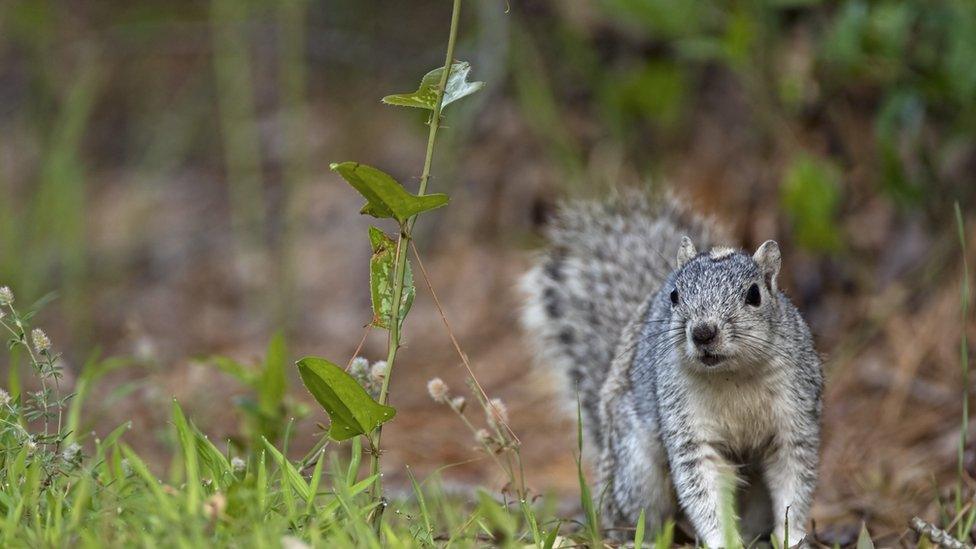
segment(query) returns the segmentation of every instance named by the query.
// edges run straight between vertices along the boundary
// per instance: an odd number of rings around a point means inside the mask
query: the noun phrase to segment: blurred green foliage
[[[583,104],[580,99],[592,94],[597,106],[593,115],[644,172],[654,173],[670,154],[687,148],[686,141],[697,118],[693,116],[720,82],[722,93],[731,93],[729,105],[746,105],[744,114],[757,143],[756,159],[778,166],[781,200],[800,245],[819,251],[837,250],[844,236],[838,224],[845,211],[844,196],[881,194],[901,208],[929,213],[934,221],[943,219],[953,198],[967,203],[973,199],[972,166],[976,161],[976,11],[976,3],[965,0],[904,1],[710,0],[691,2],[672,0],[593,0],[589,10],[553,9],[565,15],[565,29],[523,18],[529,31],[517,34],[519,57],[537,49],[543,51],[535,86],[524,85],[520,97],[525,111],[539,112]],[[558,113],[541,118],[536,114],[526,118],[542,136],[556,129],[556,142],[578,143],[577,137],[548,122],[559,118]],[[570,69],[557,65],[561,52],[573,52]],[[743,160],[736,158],[728,167],[734,171]],[[538,88],[547,85],[550,97]]]
[[[93,321],[93,288],[139,277],[132,258],[99,257],[92,243],[103,190],[136,186],[153,208],[170,197],[167,187],[190,178],[205,198],[224,197],[213,213],[230,231],[234,254],[262,257],[274,265],[268,295],[246,294],[248,315],[266,315],[276,328],[294,320],[299,187],[326,172],[326,159],[346,156],[387,161],[392,174],[406,175],[406,155],[386,142],[388,119],[360,106],[363,93],[412,87],[416,75],[441,57],[436,32],[444,23],[439,4],[426,2],[366,3],[350,0],[269,2],[262,0],[92,2],[72,11],[46,0],[11,0],[0,4],[0,162],[0,277],[27,299],[38,297],[41,288],[56,288],[72,335],[65,345],[82,348]],[[798,243],[819,252],[838,251],[846,238],[840,223],[857,203],[879,195],[907,213],[923,213],[934,226],[956,199],[968,210],[976,192],[976,4],[970,0],[577,0],[524,0],[503,6],[480,0],[465,16],[459,52],[473,61],[492,86],[470,105],[475,110],[490,101],[514,107],[481,109],[490,124],[461,117],[447,133],[457,147],[474,128],[485,132],[473,146],[492,155],[499,141],[513,140],[513,151],[548,156],[553,166],[544,176],[576,191],[598,185],[592,165],[599,152],[611,150],[644,180],[669,180],[678,161],[696,162],[697,129],[708,124],[745,137],[748,158],[730,143],[727,171],[769,165],[768,180],[753,182],[758,202],[783,205]],[[493,156],[480,180],[506,181],[512,163]],[[448,166],[439,166],[444,190],[465,181]],[[158,238],[157,231],[125,235],[131,240]],[[140,241],[122,251],[158,245]],[[345,136],[337,147],[331,135]]]
[[[783,206],[792,219],[796,239],[800,245],[812,250],[825,251],[836,250],[841,244],[840,232],[837,223],[837,215],[840,199],[840,192],[838,171],[829,161],[803,155],[792,161],[785,175],[781,189]]]
[[[235,398],[235,404],[242,413],[242,427],[240,435],[231,439],[240,449],[251,450],[263,447],[262,439],[277,443],[287,430],[289,421],[306,416],[309,411],[308,406],[288,396],[288,370],[292,368],[291,362],[288,357],[287,345],[283,333],[277,333],[270,340],[263,363],[256,365],[248,365],[228,357],[220,356],[211,357],[206,361],[232,377],[249,389],[248,393]]]

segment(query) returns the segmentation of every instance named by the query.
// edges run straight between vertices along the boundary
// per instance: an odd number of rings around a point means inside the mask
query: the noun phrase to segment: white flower
[[[2,286],[4,287],[0,287],[0,305],[7,306],[11,305],[14,301],[14,295],[10,288],[6,286]]]
[[[5,406],[9,404],[11,400],[9,393],[5,389],[0,388],[0,406]]]
[[[25,443],[26,448],[27,448],[29,453],[32,453],[37,450],[38,446],[36,442],[34,441],[33,437],[29,437]]]
[[[35,328],[31,334],[32,341],[35,349],[38,353],[45,354],[51,348],[51,342],[47,335],[40,328]]]
[[[480,444],[489,444],[491,441],[491,435],[488,430],[484,429],[478,429],[475,433],[475,437],[476,441]]]
[[[486,414],[488,422],[496,427],[508,423],[509,417],[507,407],[500,398],[494,398],[489,400]]]
[[[231,459],[231,466],[234,472],[238,474],[244,472],[245,468],[246,468],[246,464],[245,460],[240,457],[236,456]]]
[[[368,360],[362,357],[355,357],[350,364],[349,373],[351,376],[361,381],[367,379],[369,372],[369,364]]]
[[[370,372],[370,377],[372,381],[378,383],[382,383],[386,375],[387,369],[387,361],[376,361],[372,366]]]
[[[82,447],[77,443],[70,443],[62,452],[62,457],[65,461],[69,463],[73,463],[80,458]]]
[[[461,396],[457,396],[450,400],[450,404],[451,408],[460,413],[464,411],[466,405],[466,401],[465,397]]]
[[[445,402],[448,396],[449,389],[446,383],[440,377],[435,377],[428,382],[427,387],[430,397],[436,402]]]

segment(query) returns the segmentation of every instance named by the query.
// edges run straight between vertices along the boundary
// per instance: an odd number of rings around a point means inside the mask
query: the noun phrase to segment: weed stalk
[[[400,308],[403,293],[407,256],[406,246],[411,237],[412,230],[416,221],[415,215],[401,225],[396,250],[394,276],[394,286],[388,344],[387,365],[379,397],[379,404],[387,404],[390,379],[401,338]],[[431,115],[424,164],[419,186],[418,195],[424,195],[427,189],[431,168],[435,142],[440,125],[440,118],[444,92],[452,67],[460,16],[460,0],[454,0],[444,69],[436,92],[437,96],[434,109]],[[370,475],[376,478],[372,486],[371,495],[374,502],[379,503],[372,517],[373,528],[377,535],[381,534],[384,505],[383,498],[382,477],[380,473],[380,446],[383,426],[379,426],[370,437]]]
[[[965,233],[965,224],[959,203],[955,202],[955,214],[962,255],[963,269],[963,277],[961,285],[961,326],[960,357],[962,372],[963,397],[962,402],[962,420],[958,451],[958,482],[956,490],[956,514],[961,513],[965,472],[964,462],[969,420],[969,354],[967,332],[967,323],[969,319],[969,274]],[[959,535],[961,537],[966,533],[961,530],[965,521],[961,521]]]

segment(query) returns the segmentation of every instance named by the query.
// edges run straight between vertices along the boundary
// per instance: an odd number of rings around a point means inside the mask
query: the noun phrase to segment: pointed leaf
[[[856,549],[874,549],[875,546],[866,527],[866,524],[862,522],[862,527],[859,534],[856,544]]]
[[[265,361],[259,379],[258,393],[260,409],[268,416],[273,416],[280,406],[287,389],[286,365],[288,361],[286,341],[283,333],[279,331],[272,338],[268,346]]]
[[[192,431],[177,401],[174,399],[172,405],[172,418],[177,431],[178,439],[183,452],[183,458],[186,475],[186,498],[187,509],[194,515],[200,507],[200,479],[196,441]]]
[[[420,196],[409,193],[391,176],[375,168],[355,162],[331,163],[330,168],[338,173],[367,200],[360,213],[379,218],[392,218],[402,224],[414,215],[446,205],[449,200],[447,194],[437,193]]]
[[[382,99],[382,103],[398,106],[412,107],[432,110],[436,109],[437,92],[445,67],[440,67],[429,72],[422,78],[420,86],[417,91],[407,94],[398,94],[386,96]],[[442,109],[451,103],[478,91],[484,86],[484,82],[468,82],[467,78],[471,70],[470,64],[466,62],[453,62],[446,86],[441,108]]]
[[[394,408],[378,403],[357,383],[355,379],[338,366],[324,359],[315,357],[306,357],[298,362],[299,371],[304,384],[309,391],[328,413],[331,420],[329,436],[338,442],[362,434],[368,434],[380,425],[392,419],[396,412]]]
[[[307,502],[311,500],[314,495],[305,480],[291,462],[273,445],[265,438],[261,439],[267,449],[277,461],[283,477],[283,481],[292,487],[298,493],[301,498]]]
[[[389,329],[392,324],[394,293],[396,253],[396,242],[376,227],[369,227],[369,237],[373,252],[370,262],[370,285],[373,313],[373,325],[382,328]],[[414,284],[412,270],[408,259],[405,265],[404,281],[398,313],[399,321],[401,325],[412,305],[416,291]]]

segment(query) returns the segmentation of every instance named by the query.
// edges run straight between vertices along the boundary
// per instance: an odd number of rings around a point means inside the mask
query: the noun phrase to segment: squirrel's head
[[[683,237],[677,256],[678,267],[669,290],[672,310],[672,326],[676,335],[684,335],[677,348],[691,367],[704,370],[729,369],[767,359],[775,352],[772,342],[780,305],[776,279],[782,262],[779,247],[775,241],[766,241],[752,254],[730,248],[717,248],[699,253],[690,239]]]

